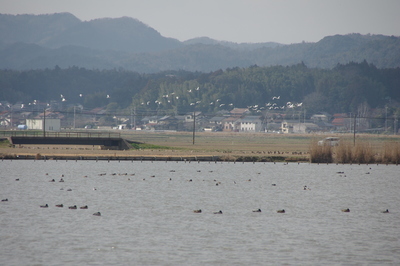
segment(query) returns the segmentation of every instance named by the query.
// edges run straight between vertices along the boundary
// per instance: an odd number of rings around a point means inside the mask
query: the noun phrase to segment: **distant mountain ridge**
[[[57,13],[48,15],[0,15],[0,40],[8,45],[17,42],[33,43],[49,48],[58,48],[71,45],[84,47],[101,50],[116,50],[128,52],[151,52],[180,47],[182,43],[175,39],[162,37],[157,31],[147,26],[136,19],[125,17],[113,19],[107,18],[91,20],[92,21],[81,21],[70,13]]]
[[[393,36],[355,34],[328,36],[315,43],[302,43],[287,45],[272,42],[262,43],[237,43],[213,40],[207,37],[196,38],[182,42],[176,39],[163,37],[160,33],[136,19],[125,17],[113,19],[107,18],[86,21],[82,21],[69,13],[58,13],[46,15],[12,15],[0,14],[0,69],[16,69],[20,70],[42,68],[52,68],[57,65],[62,68],[75,66],[93,69],[106,69],[121,68],[142,73],[150,73],[168,70],[182,70],[207,72],[222,69],[238,67],[247,67],[251,65],[267,66],[276,65],[292,65],[303,61],[308,67],[331,68],[339,64],[345,64],[349,62],[361,62],[365,60],[380,68],[400,67],[400,38]]]

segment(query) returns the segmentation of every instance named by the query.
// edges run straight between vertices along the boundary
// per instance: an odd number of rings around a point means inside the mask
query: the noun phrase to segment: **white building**
[[[304,123],[294,122],[286,121],[286,120],[282,122],[281,127],[282,132],[286,134],[289,133],[309,133],[313,132],[320,131],[320,129],[317,124],[311,123]]]
[[[243,132],[260,132],[262,129],[262,123],[261,119],[257,116],[247,116],[245,117],[240,119],[240,131]]]
[[[59,119],[46,118],[45,120],[41,119],[26,119],[26,124],[29,130],[41,130],[45,129],[47,131],[60,131],[61,129],[61,120]]]

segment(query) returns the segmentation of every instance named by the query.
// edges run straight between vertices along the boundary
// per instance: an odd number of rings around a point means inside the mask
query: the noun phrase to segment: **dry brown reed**
[[[351,162],[356,163],[362,164],[366,164],[375,162],[374,155],[372,149],[371,144],[366,142],[357,142],[355,146],[353,146],[353,149]]]
[[[385,143],[383,150],[381,154],[381,162],[384,163],[391,163],[396,164],[400,163],[400,143],[396,142],[395,143],[391,142],[392,143]]]
[[[310,162],[313,163],[332,163],[333,161],[333,156],[332,147],[329,145],[318,145],[317,141],[312,141],[311,145],[310,146]]]
[[[341,141],[339,146],[335,147],[335,152],[336,150],[335,157],[335,161],[338,163],[351,163],[352,157],[352,146],[349,142],[343,141]]]
[[[332,147],[328,145],[323,146],[319,146],[316,141],[313,141],[310,146],[310,161],[313,163],[328,163],[332,162],[341,163],[356,163],[360,164],[379,163],[383,163],[400,164],[400,142],[395,142],[385,143],[382,151],[379,156],[376,155],[370,142],[358,140],[355,145],[349,141],[344,140],[340,142],[339,146]]]

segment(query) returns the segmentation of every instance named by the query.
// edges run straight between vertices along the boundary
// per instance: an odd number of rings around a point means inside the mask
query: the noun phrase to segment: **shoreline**
[[[309,162],[308,157],[300,157],[270,156],[246,156],[230,155],[226,156],[210,155],[184,155],[180,156],[172,155],[126,155],[82,154],[79,155],[55,154],[21,154],[14,153],[16,154],[0,154],[1,160],[43,160],[45,161],[50,160],[54,161],[63,160],[76,160],[74,161],[83,160],[106,161],[164,161],[201,162],[199,161],[208,162]]]

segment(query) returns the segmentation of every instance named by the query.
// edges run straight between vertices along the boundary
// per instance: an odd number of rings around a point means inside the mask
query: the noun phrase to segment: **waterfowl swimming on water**
[[[88,209],[88,206],[86,204],[85,206],[81,206],[80,209]]]
[[[67,189],[67,191],[72,191],[72,189]]]
[[[54,205],[57,207],[63,207],[63,204],[56,204],[58,205]]]
[[[77,206],[75,205],[73,206],[69,206],[69,209],[77,209]]]
[[[261,209],[256,209],[258,210],[253,210],[253,212],[261,212]]]
[[[96,216],[101,216],[101,213],[99,212],[97,212],[92,215]]]
[[[350,212],[350,209],[348,207],[347,209],[343,209],[340,211],[345,212]]]
[[[61,178],[59,182],[64,182],[63,178]]]
[[[387,208],[384,212],[383,210],[382,213],[389,213],[389,210]]]
[[[53,179],[48,182],[55,182],[55,179]]]
[[[223,212],[221,210],[217,212],[214,212],[214,214],[223,214]]]
[[[192,211],[195,213],[201,213],[203,211],[200,209]]]
[[[4,199],[0,200],[3,202],[9,201],[8,200],[8,198]]]
[[[48,204],[44,204],[46,205],[42,205],[39,207],[43,208],[47,208],[48,206]]]
[[[277,210],[277,213],[285,213],[285,210],[283,209],[281,210]]]

